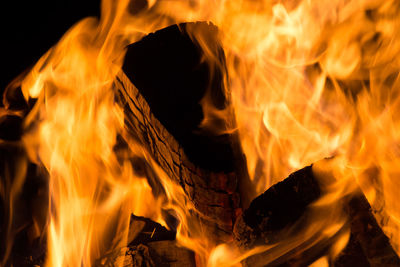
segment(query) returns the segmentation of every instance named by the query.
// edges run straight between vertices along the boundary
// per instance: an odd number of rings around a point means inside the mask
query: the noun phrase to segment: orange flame
[[[181,245],[194,250],[201,257],[200,264],[211,266],[234,266],[249,255],[270,249],[266,246],[244,254],[229,244],[213,244],[187,209],[194,209],[180,187],[173,183],[142,147],[132,142],[126,156],[120,159],[113,150],[118,135],[124,132],[123,111],[115,104],[111,86],[121,67],[126,45],[137,40],[145,34],[173,23],[201,20],[212,21],[219,29],[219,37],[226,56],[227,82],[236,116],[236,127],[224,131],[238,131],[255,194],[248,197],[253,198],[293,171],[327,157],[338,156],[327,170],[336,182],[328,187],[326,195],[316,203],[314,207],[329,207],[330,216],[315,219],[321,226],[322,235],[332,236],[343,230],[346,219],[337,207],[339,199],[361,187],[375,210],[384,210],[376,215],[398,253],[400,242],[400,209],[397,198],[399,167],[399,89],[400,38],[397,32],[400,22],[397,13],[400,9],[398,1],[368,0],[270,1],[148,1],[147,8],[133,15],[129,12],[130,1],[102,1],[102,19],[88,18],[81,21],[68,31],[58,44],[43,56],[22,83],[24,98],[38,98],[37,104],[25,120],[26,130],[23,140],[31,160],[42,162],[50,176],[50,199],[47,266],[90,266],[94,260],[109,250],[126,245],[130,214],[143,215],[164,224],[161,214],[161,209],[174,209],[180,221],[177,238]],[[127,159],[136,155],[145,158],[158,175],[165,190],[165,196],[154,198],[146,180],[134,173]],[[206,99],[202,102],[205,113],[231,121],[232,113],[213,109]],[[334,257],[347,243],[349,233],[344,230],[331,252]],[[206,60],[215,60],[210,44],[203,40],[197,40],[208,54]],[[306,239],[316,234],[311,225],[309,230],[296,238]],[[326,265],[326,258],[322,258],[313,265]],[[209,128],[210,121],[205,120],[202,125]]]

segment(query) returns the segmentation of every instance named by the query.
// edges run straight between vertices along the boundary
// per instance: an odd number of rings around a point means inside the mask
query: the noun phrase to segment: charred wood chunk
[[[196,266],[193,252],[184,248],[177,246],[176,241],[156,241],[147,244],[147,245],[140,244],[138,245],[125,247],[106,255],[105,257],[95,262],[94,266],[99,267],[140,267],[192,267]]]
[[[95,266],[102,267],[120,266],[129,267],[178,267],[195,266],[195,262],[194,253],[187,249],[178,246],[175,240],[175,232],[169,230],[157,223],[147,218],[132,215],[129,230],[129,243],[127,247],[120,248],[108,253],[101,258],[95,261]]]
[[[148,247],[141,244],[137,246],[125,247],[120,249],[112,252],[106,255],[102,258],[98,260],[94,263],[94,266],[99,267],[115,267],[119,266],[126,267],[154,267],[155,265],[153,260],[149,253]]]
[[[133,245],[146,244],[150,242],[161,241],[167,241],[165,240],[171,241],[175,240],[176,232],[167,229],[161,225],[147,218],[132,215],[131,217],[129,229],[129,237],[128,239],[129,245]]]
[[[156,266],[161,266],[176,267],[185,266],[192,267],[196,266],[195,263],[194,253],[186,248],[178,247],[175,241],[155,241],[157,242],[152,242],[148,244],[150,249],[150,253],[154,252],[159,257],[156,261]]]
[[[235,225],[235,233],[237,241],[241,247],[250,247],[256,244],[263,244],[266,238],[270,242],[274,242],[273,237],[275,232],[282,230],[290,224],[294,223],[302,216],[308,205],[317,199],[321,194],[319,186],[312,174],[311,165],[292,174],[283,181],[278,183],[256,198],[252,201],[249,207],[237,221]]]
[[[234,229],[235,240],[240,247],[249,249],[257,245],[278,243],[284,234],[281,230],[288,229],[293,226],[306,216],[309,205],[321,196],[320,184],[313,174],[312,167],[308,166],[292,174],[281,182],[273,186],[261,195],[252,201],[249,208],[237,219]],[[331,264],[335,266],[400,266],[400,259],[392,247],[389,240],[378,224],[364,195],[359,190],[344,200],[343,209],[349,220],[347,229],[350,229],[350,238],[348,243]],[[296,248],[288,251],[268,262],[268,266],[306,266],[328,253],[329,249],[337,240],[337,234],[335,236],[312,243],[313,236],[309,241],[305,240],[302,244],[305,249]],[[249,257],[244,262],[246,266],[265,266],[265,260],[267,253],[263,253]]]
[[[353,233],[351,233],[349,242],[348,243],[346,247],[338,256],[335,260],[334,265],[336,267],[357,266],[362,266],[367,267],[371,266],[364,252],[362,247],[359,242],[355,237]]]
[[[362,249],[365,256],[371,266],[400,266],[400,259],[392,247],[388,238],[378,224],[372,212],[371,207],[364,195],[361,192],[350,199],[350,201],[344,206],[346,213],[350,216],[351,233]],[[353,244],[349,243],[345,250],[341,253],[345,255],[347,248]],[[335,266],[345,266],[338,263]],[[340,255],[337,261],[339,263]]]

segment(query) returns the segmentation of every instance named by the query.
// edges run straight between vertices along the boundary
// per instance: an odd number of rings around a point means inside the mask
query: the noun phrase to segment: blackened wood
[[[234,162],[232,149],[228,135],[211,136],[202,134],[202,130],[198,127],[204,116],[200,102],[207,91],[211,93],[210,99],[216,108],[224,108],[227,104],[223,79],[224,54],[222,48],[217,45],[217,28],[211,24],[200,22],[196,23],[184,23],[177,25],[173,25],[150,34],[139,41],[128,46],[123,67],[123,71],[139,91],[149,105],[152,112],[161,123],[183,148],[187,156],[195,165],[208,170],[229,172],[234,170]],[[193,37],[194,33],[204,33],[203,37],[210,41],[210,47],[215,47],[212,52],[218,60],[214,61],[206,60],[206,55]]]
[[[129,229],[130,237],[128,241],[131,246],[142,244],[146,244],[150,242],[161,241],[171,241],[175,240],[176,232],[167,229],[163,226],[147,218],[132,215],[131,217]],[[138,233],[133,236],[131,234],[136,232]]]
[[[369,267],[371,266],[364,252],[362,247],[359,242],[355,237],[354,233],[351,233],[349,241],[346,247],[343,251],[341,251],[337,258],[334,261],[334,265],[335,267],[358,266]]]
[[[162,266],[163,263],[165,266],[174,267],[192,267],[196,266],[195,263],[194,253],[191,251],[182,247],[178,247],[175,241],[158,241],[154,242],[147,243],[151,253],[153,252],[159,256],[161,260],[157,260],[156,266]]]
[[[311,165],[292,174],[287,178],[281,182],[277,183],[252,201],[248,209],[244,211],[242,216],[236,221],[235,228],[236,239],[240,247],[251,247],[258,243],[263,243],[266,239],[268,243],[274,242],[274,234],[279,231],[285,228],[290,224],[294,223],[302,216],[308,205],[317,199],[321,194],[319,186],[312,174]]]
[[[370,266],[400,266],[400,259],[392,247],[388,238],[379,226],[372,212],[371,207],[363,194],[360,191],[356,196],[352,197],[345,207],[345,210],[350,218],[351,228],[351,232],[355,240],[357,240],[369,262]]]
[[[317,199],[321,194],[320,186],[313,174],[311,165],[292,174],[281,182],[273,186],[261,195],[252,201],[249,208],[237,220],[235,224],[234,233],[237,244],[243,248],[249,248],[263,244],[272,244],[282,238],[282,230],[296,223],[304,214],[308,206]],[[356,262],[365,266],[400,266],[400,259],[392,247],[389,240],[377,223],[370,206],[364,195],[359,191],[352,195],[343,203],[344,210],[349,217],[350,239],[347,245],[334,261],[333,265],[338,267],[351,266]],[[320,241],[313,247],[304,251],[291,251],[267,264],[269,266],[306,266],[326,254],[329,248],[336,240],[336,236]],[[244,263],[248,266],[264,266],[262,254],[249,257]]]
[[[107,254],[102,258],[95,261],[94,266],[97,267],[155,267],[154,261],[150,255],[148,247],[144,245],[137,245],[139,246],[124,247]]]
[[[150,153],[155,160],[163,169],[172,180],[182,185],[183,188],[196,207],[204,216],[205,220],[222,231],[220,234],[231,233],[236,211],[239,207],[239,196],[237,192],[237,178],[234,172],[227,173],[223,172],[216,173],[205,169],[202,169],[192,163],[187,157],[180,145],[158,120],[151,111],[147,103],[136,88],[126,77],[124,73],[121,72],[115,85],[118,96],[117,101],[124,107],[125,113],[125,122],[129,137],[143,145]]]
[[[196,267],[195,262],[194,253],[187,249],[177,246],[176,241],[159,241],[151,242],[145,245],[143,244],[125,247],[106,255],[95,262],[94,266],[99,267],[166,267]]]
[[[195,259],[193,251],[178,246],[175,240],[176,233],[167,229],[159,224],[147,218],[132,215],[129,228],[129,244],[125,247],[114,250],[111,252],[104,255],[93,264],[98,267],[111,266],[136,267],[148,266],[149,267],[190,267],[195,266]]]
[[[204,53],[187,31],[188,26],[211,35],[217,35],[215,26],[205,23],[189,23],[171,26],[156,32],[129,46],[122,72],[118,75],[115,85],[117,100],[125,109],[125,122],[129,137],[143,145],[171,179],[180,184],[194,204],[208,228],[212,231],[213,237],[223,236],[228,239],[232,232],[233,223],[240,212],[240,199],[238,191],[238,180],[245,180],[245,172],[236,170],[246,170],[246,165],[240,147],[237,135],[227,135],[212,136],[204,134],[198,126],[204,116],[199,102],[207,91],[213,96],[215,108],[226,108],[229,104],[223,86],[221,69],[204,60]],[[219,64],[223,64],[223,50],[216,45],[216,53],[222,58]]]

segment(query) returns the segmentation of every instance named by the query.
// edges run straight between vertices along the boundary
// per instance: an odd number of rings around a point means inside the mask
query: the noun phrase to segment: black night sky
[[[36,1],[20,0],[14,1],[7,1],[7,4],[2,4],[1,11],[3,12],[1,26],[2,28],[1,47],[2,54],[1,59],[2,70],[0,87],[2,92],[5,87],[12,79],[25,70],[33,66],[38,59],[52,46],[56,43],[69,28],[81,19],[88,16],[99,16],[100,11],[100,0],[58,0],[48,1],[40,0]]]

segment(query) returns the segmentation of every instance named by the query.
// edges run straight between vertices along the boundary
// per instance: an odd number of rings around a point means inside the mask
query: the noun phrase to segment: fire
[[[245,257],[264,251],[271,251],[271,257],[304,240],[311,238],[318,231],[324,236],[337,236],[337,241],[327,256],[312,264],[325,267],[348,243],[349,233],[345,228],[347,219],[340,209],[340,200],[361,187],[374,209],[384,211],[375,215],[399,254],[400,242],[400,209],[397,197],[400,153],[398,148],[400,136],[399,97],[400,38],[397,32],[400,22],[397,14],[400,9],[398,1],[369,0],[273,1],[149,1],[146,8],[133,14],[130,10],[134,2],[103,0],[101,19],[87,18],[74,25],[55,46],[42,57],[20,84],[25,99],[37,99],[36,104],[25,119],[23,143],[31,161],[43,164],[49,175],[48,247],[47,266],[89,266],[108,251],[126,246],[130,214],[148,217],[166,226],[161,210],[174,210],[179,222],[177,237],[179,244],[195,251],[199,258],[198,264],[206,266],[238,266]],[[231,94],[235,125],[223,131],[238,132],[254,191],[246,197],[252,199],[295,170],[335,155],[335,160],[315,164],[316,174],[322,181],[329,176],[324,196],[313,204],[316,225],[310,224],[309,229],[300,235],[273,245],[243,252],[231,244],[215,244],[201,228],[193,213],[195,209],[181,187],[173,182],[154,161],[146,150],[133,140],[117,154],[114,149],[120,136],[125,138],[123,109],[114,102],[113,83],[122,66],[126,45],[136,41],[146,34],[174,23],[199,20],[213,22],[219,29],[219,38],[226,57],[226,84]],[[134,157],[143,157],[159,177],[164,193],[156,197],[145,178],[133,170],[129,160]],[[205,114],[219,117],[231,123],[233,112],[215,110],[206,98],[202,102]],[[215,60],[210,44],[193,31],[192,35],[207,53],[206,60]],[[206,118],[202,125],[220,133]],[[21,188],[21,179],[16,179],[14,192]]]

